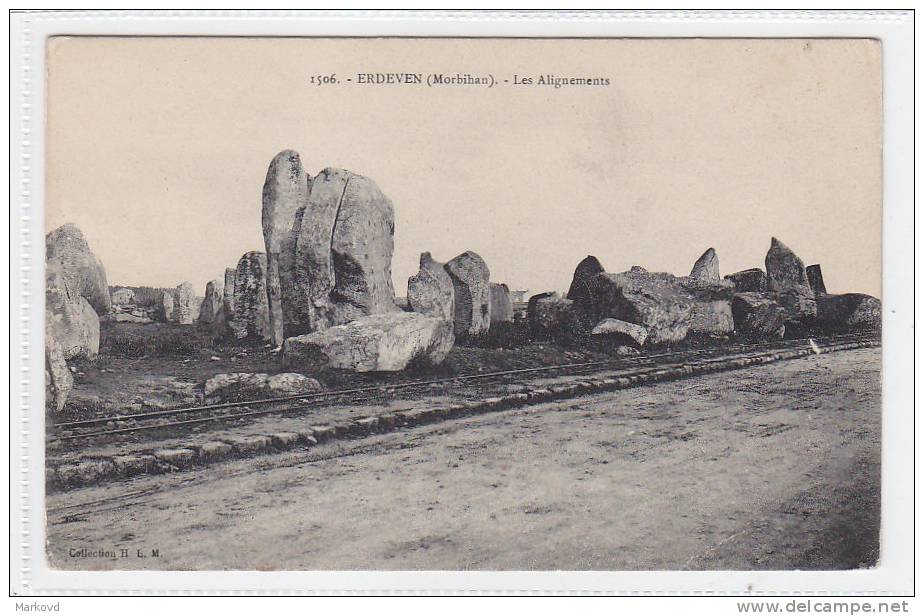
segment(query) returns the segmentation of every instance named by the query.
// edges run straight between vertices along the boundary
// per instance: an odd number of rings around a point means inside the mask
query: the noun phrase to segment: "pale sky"
[[[810,264],[821,263],[829,292],[881,293],[881,54],[878,42],[866,40],[623,40],[100,38],[52,38],[49,50],[46,228],[76,222],[105,266],[110,284],[174,286],[188,279],[200,294],[246,251],[262,250],[261,191],[268,163],[281,149],[297,149],[310,176],[330,165],[371,177],[394,203],[396,224],[393,270],[396,294],[403,296],[423,250],[444,261],[467,249],[483,255],[496,281],[533,292],[567,289],[575,265],[589,253],[597,256],[609,272],[636,265],[685,276],[704,249],[715,247],[723,274],[762,265],[773,234]],[[339,78],[377,72],[492,74],[498,80],[546,74],[610,78],[609,87],[477,86],[311,85],[310,75],[336,73]]]

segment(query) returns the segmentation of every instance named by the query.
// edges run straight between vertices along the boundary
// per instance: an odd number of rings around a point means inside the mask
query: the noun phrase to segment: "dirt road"
[[[847,568],[873,565],[878,555],[880,411],[880,349],[863,349],[783,362],[767,366],[542,405],[394,432],[360,441],[319,446],[306,451],[235,462],[168,476],[156,476],[52,495],[49,499],[48,553],[52,566],[69,569],[565,569],[569,570]]]

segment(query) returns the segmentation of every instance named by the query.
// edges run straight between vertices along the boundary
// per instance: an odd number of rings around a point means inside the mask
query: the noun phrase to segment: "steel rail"
[[[648,354],[588,362],[534,367],[456,376],[420,381],[411,381],[337,390],[329,390],[288,396],[175,408],[147,412],[99,417],[69,422],[62,422],[51,424],[53,428],[62,429],[124,421],[128,421],[188,413],[197,413],[228,408],[246,407],[300,400],[309,400],[363,393],[379,392],[475,380],[479,380],[539,372],[575,369],[616,364],[628,364],[666,357],[678,357],[758,347],[771,348],[778,346],[786,347],[817,338],[792,339],[769,345],[765,343],[742,344],[729,347],[717,347]],[[852,335],[817,339],[825,341],[831,341],[856,338],[863,336]]]
[[[119,428],[95,432],[71,434],[54,437],[49,441],[69,441],[84,438],[90,438],[201,424],[276,414],[286,414],[319,407],[317,405],[306,404],[279,408],[266,409],[241,413],[227,413],[192,419]],[[684,365],[683,360],[643,367],[633,366],[623,375],[636,376]],[[744,349],[734,352],[722,354],[716,357],[699,360],[703,363],[708,364],[749,354]],[[874,340],[873,338],[853,337],[851,341],[828,339],[822,340],[819,346],[823,348],[853,341],[861,342]],[[351,398],[349,402],[353,404],[376,399],[375,396]],[[779,350],[779,346],[766,348],[755,355],[760,356]],[[408,386],[418,386],[427,385],[431,382],[422,381],[404,384]],[[599,362],[589,362],[584,364],[569,364],[568,367],[582,367]],[[499,372],[495,374],[523,373],[523,370]],[[370,388],[355,388],[365,391]],[[671,354],[679,360],[678,354]],[[449,382],[457,379],[443,379]],[[782,348],[796,345],[788,344]],[[526,371],[533,371],[536,369],[526,369]],[[711,349],[716,352],[722,349]],[[382,388],[372,388],[377,391]]]

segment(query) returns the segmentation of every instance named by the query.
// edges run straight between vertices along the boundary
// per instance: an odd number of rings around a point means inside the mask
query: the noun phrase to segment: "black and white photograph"
[[[32,400],[44,478],[39,550],[51,572],[864,572],[881,567],[883,514],[884,114],[883,42],[875,37],[618,37],[102,36],[57,33],[44,43],[43,217],[44,263],[36,263],[44,282],[44,401]]]

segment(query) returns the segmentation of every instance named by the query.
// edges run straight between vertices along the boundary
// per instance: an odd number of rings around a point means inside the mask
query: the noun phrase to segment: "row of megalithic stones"
[[[222,278],[208,282],[204,297],[197,296],[189,282],[160,292],[157,305],[141,305],[135,291],[122,287],[110,291],[103,267],[76,226],[69,224],[47,234],[46,245],[46,374],[51,404],[60,409],[73,381],[65,361],[77,357],[95,358],[99,348],[99,316],[116,321],[198,323],[219,336],[259,339],[281,349],[284,367],[311,369],[319,364],[357,371],[400,371],[413,361],[440,364],[457,341],[489,335],[491,328],[515,319],[508,286],[491,281],[489,267],[479,255],[469,250],[443,264],[424,251],[418,272],[408,280],[406,302],[396,300],[391,271],[395,226],[393,205],[372,180],[344,169],[326,168],[313,177],[306,172],[296,151],[281,151],[270,163],[263,189],[262,218],[265,252],[249,251]],[[589,256],[578,265],[565,298],[552,291],[532,296],[526,310],[532,334],[576,340],[589,335],[626,349],[681,340],[691,334],[720,337],[730,335],[776,338],[821,326],[839,331],[879,327],[880,300],[861,294],[827,294],[818,265],[807,268],[795,254],[774,237],[765,260],[766,271],[756,268],[720,278],[717,253],[710,248],[698,259],[689,277],[649,272],[638,266],[621,273],[607,273],[597,259]]]

